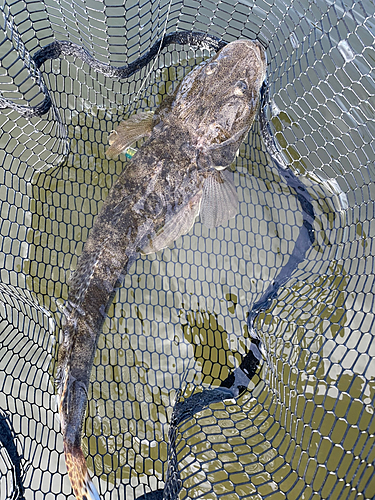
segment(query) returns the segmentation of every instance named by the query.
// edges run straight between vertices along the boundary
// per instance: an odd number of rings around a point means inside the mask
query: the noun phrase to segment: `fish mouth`
[[[267,57],[266,52],[264,48],[261,43],[257,40],[239,40],[235,42],[243,44],[255,55],[263,69],[265,70],[267,65]]]
[[[257,40],[243,39],[239,39],[241,40],[236,40],[230,43],[231,46],[241,46],[239,45],[245,46],[247,53],[253,57],[258,61],[260,68],[262,68],[262,72],[265,76],[267,64],[267,58],[265,50],[262,44]]]

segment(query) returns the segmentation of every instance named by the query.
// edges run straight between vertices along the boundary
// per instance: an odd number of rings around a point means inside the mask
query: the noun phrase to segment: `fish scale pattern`
[[[177,30],[202,31],[228,42],[240,38],[258,38],[267,49],[269,97],[266,113],[283,161],[299,180],[297,189],[287,182],[263,138],[258,120],[231,166],[239,199],[239,214],[222,227],[208,230],[198,220],[191,231],[164,251],[136,259],[110,309],[99,342],[91,377],[82,448],[102,499],[152,500],[163,499],[242,500],[369,500],[375,497],[375,329],[374,320],[375,190],[374,5],[373,1],[245,0],[165,0],[138,2],[134,0],[0,1],[0,499],[73,499],[64,461],[54,382],[61,325],[69,279],[104,199],[126,162],[125,156],[111,162],[104,157],[109,134],[123,118],[138,110],[154,110],[190,69],[213,53],[207,48],[171,45],[160,51],[151,63],[125,80],[105,77],[78,58],[67,57],[45,62],[39,70],[31,60],[36,51],[55,40],[68,40],[86,48],[99,62],[120,66],[133,62],[162,37]],[[46,88],[53,104],[46,115],[30,118],[2,105],[4,98],[22,105],[38,106],[43,100]],[[303,250],[296,243],[306,223],[305,208],[297,194],[302,185],[306,190],[313,219],[313,242]],[[256,343],[262,353],[250,378],[240,368]],[[232,376],[241,389],[238,394],[223,391]]]

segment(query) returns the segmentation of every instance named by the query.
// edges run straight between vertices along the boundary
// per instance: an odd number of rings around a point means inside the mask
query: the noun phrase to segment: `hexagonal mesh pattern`
[[[375,104],[374,63],[375,13],[374,2],[226,0],[82,1],[47,0],[43,2],[1,0],[0,61],[0,95],[20,104],[38,105],[44,98],[30,56],[53,40],[69,40],[87,48],[98,60],[120,66],[138,59],[159,37],[177,30],[203,31],[229,42],[238,38],[258,38],[267,48],[270,94],[269,121],[286,162],[308,194],[313,212],[314,241],[294,266],[305,213],[296,189],[286,180],[265,148],[258,121],[253,127],[233,166],[240,204],[239,215],[225,226],[207,230],[198,220],[189,234],[177,240],[173,247],[135,261],[112,305],[97,350],[91,381],[83,447],[101,496],[106,499],[133,499],[162,488],[175,462],[182,487],[163,498],[314,500],[372,499],[375,495],[375,383],[374,294]],[[0,197],[1,203],[0,238],[0,498],[30,499],[73,498],[64,463],[62,441],[56,410],[54,383],[62,306],[67,297],[67,282],[102,203],[125,163],[105,159],[109,131],[136,109],[154,109],[192,67],[209,55],[208,51],[173,45],[161,51],[154,61],[126,81],[106,78],[78,59],[68,58],[45,62],[42,73],[54,106],[41,118],[26,119],[11,109],[1,109]],[[225,381],[236,375],[255,343],[264,355],[254,376],[240,383],[248,388],[237,397],[224,396]],[[263,300],[275,283],[279,285],[268,301]]]

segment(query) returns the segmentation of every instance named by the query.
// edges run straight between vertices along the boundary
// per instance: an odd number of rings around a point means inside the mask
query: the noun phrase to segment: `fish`
[[[144,138],[144,142],[130,160],[110,190],[89,234],[69,283],[68,297],[64,307],[61,342],[59,347],[57,378],[59,403],[58,408],[62,431],[66,466],[73,492],[77,500],[96,500],[100,498],[88,470],[81,446],[82,429],[87,405],[89,381],[98,340],[109,307],[127,271],[140,253],[147,255],[172,245],[177,238],[189,232],[199,214],[203,224],[210,228],[222,225],[237,214],[238,200],[232,171],[227,169],[233,161],[255,118],[259,107],[259,92],[266,75],[266,53],[258,41],[236,40],[227,44],[213,56],[195,67],[181,81],[172,95],[167,96],[155,112],[140,111],[121,123],[109,136],[109,147],[106,154],[109,159],[114,159],[137,141]]]
[[[16,439],[17,439],[8,416],[5,412],[0,411],[0,442],[5,448],[14,467],[13,475],[14,479],[14,487],[15,487],[12,498],[16,500],[24,500],[24,490],[23,479],[26,471],[23,470],[22,463],[23,456],[18,453]]]

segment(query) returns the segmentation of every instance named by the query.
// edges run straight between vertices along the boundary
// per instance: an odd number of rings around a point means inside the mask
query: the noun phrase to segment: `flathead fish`
[[[58,385],[60,415],[66,464],[71,484],[77,500],[99,499],[98,494],[89,475],[81,446],[81,435],[87,404],[88,386],[98,339],[108,308],[127,270],[139,253],[149,254],[165,248],[191,229],[198,214],[205,226],[214,227],[224,223],[237,214],[238,200],[232,172],[225,169],[232,163],[241,144],[248,133],[258,110],[260,89],[266,75],[266,57],[260,43],[247,40],[238,40],[228,44],[215,55],[194,68],[181,82],[172,96],[167,97],[155,113],[141,112],[122,122],[110,136],[110,146],[106,153],[108,158],[114,158],[141,137],[149,137],[129,162],[111,189],[89,235],[70,283],[63,328],[63,340],[59,349]]]

